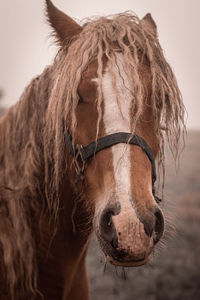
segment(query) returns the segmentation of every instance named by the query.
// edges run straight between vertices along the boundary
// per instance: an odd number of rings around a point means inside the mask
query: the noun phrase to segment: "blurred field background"
[[[166,197],[164,205],[164,211],[168,218],[169,224],[166,225],[166,233],[164,238],[165,242],[158,249],[153,256],[151,261],[148,265],[137,268],[126,268],[125,270],[109,265],[105,265],[105,260],[95,239],[91,242],[87,260],[91,288],[91,300],[161,300],[200,300],[200,131],[189,131],[186,138],[186,146],[180,160],[180,167],[178,173],[176,174],[173,160],[168,154],[167,161],[166,188],[165,189]]]
[[[163,242],[154,253],[151,261],[148,265],[137,268],[117,268],[105,263],[105,259],[94,236],[91,242],[87,258],[87,263],[90,282],[90,300],[185,300],[200,300],[200,131],[189,131],[186,138],[186,144],[185,149],[181,156],[179,170],[176,174],[173,158],[169,155],[167,157],[166,185],[165,192],[166,195],[163,209],[167,218],[166,231]],[[0,115],[5,114],[5,109],[1,108]],[[0,89],[0,98],[3,98],[3,93]]]

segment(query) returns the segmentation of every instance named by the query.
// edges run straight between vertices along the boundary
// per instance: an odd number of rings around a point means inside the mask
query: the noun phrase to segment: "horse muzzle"
[[[119,203],[114,206],[108,205],[101,214],[98,224],[96,224],[96,234],[102,249],[108,261],[112,264],[126,267],[139,266],[148,262],[155,244],[159,241],[163,234],[164,228],[164,220],[163,215],[160,209],[157,205],[144,213],[142,217],[137,215],[133,208],[125,209],[127,208],[121,209]]]

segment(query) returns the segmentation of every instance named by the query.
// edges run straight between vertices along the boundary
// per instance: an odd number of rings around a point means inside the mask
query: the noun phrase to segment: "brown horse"
[[[102,249],[108,261],[117,266],[140,266],[147,262],[155,245],[163,235],[164,225],[164,218],[156,197],[154,184],[156,179],[155,158],[164,171],[164,132],[174,154],[177,154],[181,130],[184,126],[184,108],[176,80],[159,44],[156,25],[149,13],[141,20],[131,13],[127,13],[90,20],[82,26],[54,7],[51,1],[47,0],[47,16],[59,43],[59,51],[52,66],[47,67],[41,75],[35,78],[25,90],[18,103],[11,108],[0,120],[0,275],[0,299],[61,299],[84,300],[88,299],[88,281],[85,266],[85,257],[90,237],[94,228]]]

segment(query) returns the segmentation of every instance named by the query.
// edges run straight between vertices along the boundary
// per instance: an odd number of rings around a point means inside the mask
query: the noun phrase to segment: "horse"
[[[81,25],[54,6],[50,0],[46,0],[46,14],[59,48],[53,63],[44,70],[42,74],[34,78],[25,89],[20,99],[0,120],[0,272],[1,276],[0,287],[1,299],[47,299],[88,300],[89,290],[85,259],[90,238],[94,231],[107,261],[116,266],[127,267],[136,267],[146,264],[164,232],[164,215],[159,201],[156,169],[160,170],[158,174],[161,179],[165,169],[164,160],[164,146],[167,141],[174,155],[178,156],[180,142],[184,126],[184,105],[175,76],[165,58],[158,39],[157,26],[151,15],[147,14],[140,20],[132,11],[106,17],[99,17],[88,19]]]

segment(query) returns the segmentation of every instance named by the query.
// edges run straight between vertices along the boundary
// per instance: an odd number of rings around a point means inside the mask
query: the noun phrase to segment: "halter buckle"
[[[82,180],[84,177],[85,161],[83,157],[82,152],[83,146],[80,144],[76,144],[76,149],[74,157],[73,162],[77,176],[78,176],[78,178]]]

